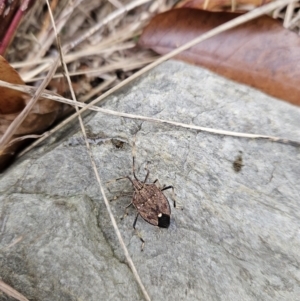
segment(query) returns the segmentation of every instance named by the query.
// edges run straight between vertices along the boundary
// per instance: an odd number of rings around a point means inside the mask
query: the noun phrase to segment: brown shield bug
[[[176,204],[174,196],[174,186],[168,186],[161,188],[157,185],[159,180],[156,180],[152,183],[146,183],[149,176],[149,171],[146,167],[147,173],[145,178],[143,182],[137,178],[135,171],[135,140],[133,146],[133,161],[132,165],[133,175],[133,180],[130,176],[122,177],[115,180],[127,179],[131,181],[134,190],[131,203],[126,207],[124,216],[128,215],[127,214],[127,208],[132,205],[136,208],[137,212],[133,225],[133,227],[138,235],[142,242],[142,251],[144,244],[144,240],[137,231],[135,226],[139,215],[147,222],[155,226],[164,228],[168,228],[170,224],[171,209],[168,201],[166,197],[163,193],[163,191],[168,189],[172,189],[173,193],[173,197],[174,207],[176,207]]]

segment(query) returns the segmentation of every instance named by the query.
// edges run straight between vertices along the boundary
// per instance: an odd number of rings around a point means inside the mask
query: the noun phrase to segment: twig
[[[112,63],[106,66],[102,66],[98,68],[96,68],[81,70],[69,73],[71,77],[80,75],[84,75],[88,77],[91,76],[99,76],[99,74],[102,74],[115,71],[121,69],[121,70],[130,69],[135,69],[144,66],[150,62],[153,62],[155,59],[155,57],[150,57],[143,60],[137,61],[133,58],[131,59],[125,59],[115,63]],[[29,80],[26,78],[21,78],[28,83],[30,82],[37,81],[44,79],[44,76],[39,77],[33,78]],[[52,76],[54,77],[52,78],[61,78],[65,75],[61,74],[56,74]],[[47,67],[49,66],[45,65],[43,66]]]
[[[90,147],[81,115],[79,113],[78,118],[83,135],[86,143],[86,147],[90,158],[91,164],[95,174],[102,195],[109,215],[114,229],[117,236],[120,244],[123,250],[127,261],[134,275],[134,276],[140,287],[146,300],[149,301],[151,300],[142,282],[134,264],[130,256],[127,248],[122,237],[117,225],[116,221],[114,217],[108,200],[105,194],[101,179],[97,169],[95,161]],[[58,46],[60,51],[61,60],[62,58],[61,63],[64,69],[69,87],[75,107],[77,114],[79,111],[77,104],[76,97],[71,81],[68,71],[66,63],[64,60],[62,49],[60,48],[58,42]],[[53,27],[57,38],[57,34],[54,21],[49,2],[46,0]]]
[[[110,115],[133,119],[137,119],[146,121],[151,122],[162,123],[189,129],[220,135],[238,137],[243,138],[260,139],[264,139],[276,142],[293,145],[294,146],[300,146],[300,141],[288,139],[280,137],[271,136],[259,134],[255,134],[236,132],[219,129],[208,128],[195,125],[187,124],[174,121],[166,120],[155,118],[139,115],[120,112],[102,108],[95,106],[90,106],[86,104],[79,102],[74,103],[74,101],[58,96],[50,91],[48,92],[50,93],[42,92],[41,97],[64,103],[70,105],[75,105],[84,108],[76,114],[76,116],[86,108],[89,107],[88,109]],[[35,93],[35,88],[33,87],[21,85],[11,84],[0,80],[0,87],[6,87],[26,93],[31,94]],[[22,151],[17,157],[21,156],[27,152],[35,146],[36,146],[35,141],[30,147]],[[44,139],[48,137],[52,134],[54,129],[44,133],[45,137],[43,137]]]

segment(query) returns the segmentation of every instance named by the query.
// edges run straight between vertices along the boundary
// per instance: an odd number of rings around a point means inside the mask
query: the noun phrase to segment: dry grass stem
[[[278,137],[259,134],[243,133],[230,131],[219,129],[208,128],[195,125],[187,124],[179,122],[155,118],[139,115],[120,112],[102,108],[97,106],[91,106],[87,104],[80,102],[73,103],[75,102],[66,98],[60,97],[55,94],[48,93],[44,92],[41,96],[48,99],[83,108],[83,109],[72,116],[76,116],[87,109],[100,112],[106,114],[121,117],[133,119],[137,119],[146,121],[151,122],[167,124],[184,128],[221,135],[228,136],[244,138],[259,139],[267,139],[271,141],[289,144],[296,146],[300,146],[300,141],[288,139],[283,137]],[[25,93],[32,94],[35,92],[35,88],[27,86],[17,85],[8,83],[0,80],[0,87],[8,87]],[[53,130],[51,130],[45,133],[44,132],[45,137],[40,138],[43,139],[51,135]],[[18,155],[21,156],[32,148],[32,145]],[[35,142],[33,144],[35,147]]]
[[[5,247],[4,250],[8,250],[23,240],[24,237],[22,236],[18,236],[20,237],[15,238],[12,242]]]
[[[293,3],[290,3],[287,7],[284,19],[283,25],[285,28],[289,28],[290,26],[291,21],[293,16],[295,6],[295,2],[291,2]]]
[[[138,33],[130,28],[126,28],[126,30],[122,30],[115,32],[113,38],[107,38],[102,41],[96,45],[88,46],[83,50],[75,51],[70,54],[66,54],[66,63],[71,63],[83,58],[87,59],[86,58],[90,56],[96,56],[108,54],[123,50],[127,50],[135,47],[135,43],[131,41],[129,42],[122,42],[135,37]],[[34,81],[34,76],[48,70],[51,65],[53,58],[46,58],[48,57],[38,60],[33,60],[22,62],[18,62],[11,64],[15,68],[25,67],[29,66],[43,64],[30,71],[24,71],[20,73],[22,78],[25,82]],[[116,43],[120,43],[119,45]]]
[[[125,13],[133,9],[146,3],[152,1],[150,0],[135,0],[130,2],[126,5],[122,6],[104,19],[102,22],[100,22],[93,27],[91,28],[84,34],[79,38],[72,41],[72,42],[65,46],[67,51],[68,51],[84,41],[85,40],[91,36],[101,28],[106,25],[113,20],[119,17]]]
[[[70,63],[82,58],[86,59],[88,56],[95,55],[104,55],[107,53],[114,53],[118,51],[132,48],[136,45],[133,41],[125,43],[122,45],[115,45],[124,41],[131,40],[138,35],[145,21],[137,20],[137,22],[125,26],[119,29],[114,30],[114,34],[100,41],[94,45],[88,45],[83,49],[66,56],[66,62]],[[97,31],[98,31],[110,22],[121,15],[125,12],[133,9],[138,6],[150,1],[148,0],[140,0],[138,1],[134,1],[107,16],[104,20],[80,36],[76,41],[67,44],[62,48],[69,50],[76,46],[80,41],[81,43]],[[38,60],[31,55],[27,59],[27,61],[18,63],[12,64],[14,68],[27,67],[32,65],[43,64],[42,66],[39,66],[32,70],[27,70],[28,68],[21,70],[20,74],[24,81],[27,82],[37,80],[34,77],[50,68],[50,62],[48,58]],[[42,53],[38,53],[36,57],[41,57]],[[43,43],[42,39],[39,43]]]
[[[93,77],[98,76],[118,70],[122,70],[126,71],[139,68],[144,66],[149,63],[154,61],[156,58],[154,57],[152,58],[148,58],[141,60],[137,61],[133,59],[127,59],[121,60],[118,62],[109,64],[109,65],[97,68],[90,69],[86,69],[81,71],[69,72],[71,77],[80,75],[84,75],[88,77],[91,76]],[[28,82],[26,83],[45,79],[43,78],[45,77],[37,77],[32,79],[26,81]],[[64,77],[63,74],[57,74],[52,77],[53,78],[60,78]]]
[[[55,33],[50,29],[52,28],[48,28],[48,30],[44,32],[44,34],[40,36],[39,43],[27,56],[27,60],[32,60],[36,57],[43,57],[55,40]],[[57,32],[59,33],[65,25],[71,16],[76,7],[78,7],[85,0],[76,0],[74,1],[68,1],[68,5],[67,6],[62,12],[58,18],[57,22],[56,23]]]
[[[86,132],[82,118],[80,114],[78,114],[78,118],[80,124],[81,130],[83,134],[86,145],[87,150],[90,158],[91,164],[99,186],[102,195],[110,218],[115,232],[122,248],[126,259],[128,264],[131,269],[136,280],[146,300],[151,300],[143,284],[135,266],[130,256],[127,248],[122,237],[111,209],[110,204],[106,196],[102,183],[89,143],[87,137]],[[75,104],[76,113],[80,112],[77,105],[76,96],[72,84],[66,63],[64,59],[63,49],[59,48],[62,61],[63,68],[66,75],[67,80],[72,97],[73,101]],[[51,10],[50,5],[48,0],[46,0],[48,7],[49,11],[55,34],[56,32],[56,38],[58,38],[53,17]],[[60,45],[59,43],[56,44]]]
[[[112,86],[112,85],[116,80],[117,79],[115,75],[114,77],[111,78],[103,82],[103,83],[96,87],[91,89],[88,93],[81,97],[79,98],[80,102],[85,102],[93,97],[98,94],[99,94],[104,91],[107,90],[108,87]]]
[[[16,300],[23,301],[29,301],[29,300],[17,291],[10,286],[5,283],[1,280],[0,281],[0,290],[7,294],[7,295],[16,299]]]

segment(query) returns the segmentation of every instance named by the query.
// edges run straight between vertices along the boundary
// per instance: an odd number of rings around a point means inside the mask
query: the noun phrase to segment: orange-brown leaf
[[[22,99],[23,94],[22,92],[9,89],[8,88],[0,87],[0,114],[9,114],[13,113],[18,112],[24,108],[25,104],[23,97]],[[15,84],[25,84],[19,75],[1,55],[0,58],[0,80]]]
[[[8,165],[18,149],[24,144],[24,140],[13,140],[16,138],[24,137],[24,135],[39,134],[43,133],[46,130],[60,117],[63,112],[64,104],[46,99],[40,98],[23,121],[20,127],[13,131],[13,135],[9,144],[0,148],[0,172]],[[31,97],[24,93],[4,87],[0,87],[0,140],[14,120],[22,111]],[[15,84],[19,84],[23,85],[24,83],[18,74],[9,64],[4,58],[0,56],[0,80]],[[12,140],[16,141],[13,144]]]
[[[179,54],[176,58],[203,66],[219,74],[239,82],[259,89],[275,97],[281,98],[294,104],[300,105],[300,87],[299,83],[300,73],[300,38],[294,33],[283,28],[279,22],[267,16],[263,16],[207,40]],[[145,29],[139,41],[139,45],[146,48],[150,48],[161,54],[167,53],[213,28],[239,15],[235,13],[213,12],[183,8],[169,11],[155,16]]]

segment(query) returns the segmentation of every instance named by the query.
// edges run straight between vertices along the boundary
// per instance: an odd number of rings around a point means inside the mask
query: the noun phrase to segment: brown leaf
[[[283,28],[279,22],[267,16],[263,16],[220,34],[201,43],[178,55],[177,58],[186,61],[205,67],[221,75],[236,81],[256,88],[275,97],[283,99],[294,104],[300,105],[300,87],[299,83],[300,73],[300,39],[296,34]],[[139,41],[139,45],[146,48],[150,48],[161,54],[167,53],[213,28],[238,16],[236,13],[214,12],[183,8],[169,11],[155,16],[145,29]]]
[[[22,99],[23,94],[22,92],[0,87],[0,114],[9,114],[21,111],[25,106],[25,102],[23,98]],[[0,58],[0,80],[15,84],[25,84],[21,78],[17,72],[9,64],[1,55]]]
[[[16,138],[19,138],[25,135],[38,134],[42,133],[46,130],[60,117],[64,107],[61,103],[42,98],[40,98],[26,117],[19,128],[14,133],[10,141],[10,142]],[[30,96],[24,93],[4,87],[0,87],[0,140],[12,122],[22,111],[31,98]],[[4,58],[0,56],[0,80],[15,84],[19,84],[23,85],[24,83],[18,74],[9,64]],[[0,172],[8,165],[18,149],[24,144],[25,140],[19,140],[15,143],[11,143],[0,149]]]

